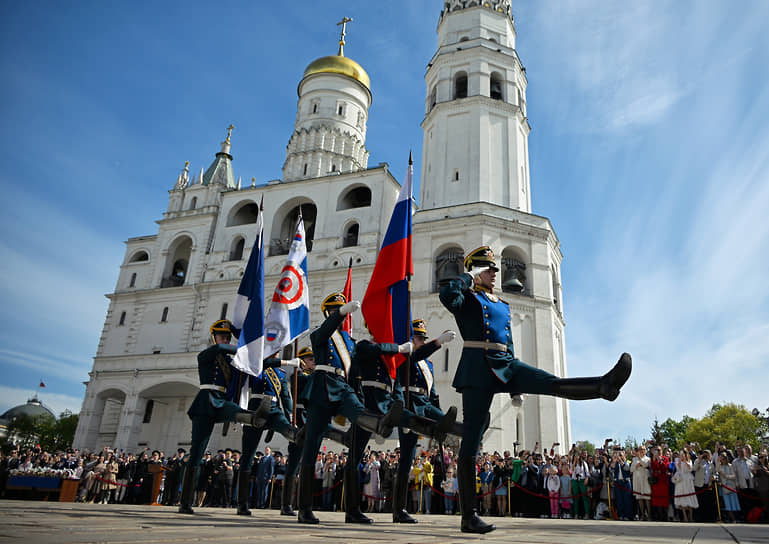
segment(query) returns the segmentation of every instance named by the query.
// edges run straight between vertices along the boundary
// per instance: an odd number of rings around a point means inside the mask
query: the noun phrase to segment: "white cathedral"
[[[296,123],[288,142],[282,180],[242,186],[232,170],[231,128],[209,168],[191,177],[187,164],[169,193],[169,203],[155,234],[129,239],[115,290],[108,296],[110,303],[87,388],[73,446],[92,450],[108,446],[135,452],[145,447],[171,452],[190,445],[191,425],[186,412],[199,388],[196,354],[207,346],[211,322],[232,315],[232,303],[255,238],[258,203],[264,197],[265,289],[268,301],[283,267],[301,206],[307,230],[312,329],[321,323],[320,301],[329,293],[343,289],[348,262],[353,261],[353,298],[362,298],[401,186],[384,163],[369,168],[365,141],[372,96],[369,76],[359,64],[344,55],[344,29],[337,54],[317,59],[307,67],[299,84]],[[444,281],[462,272],[463,255],[481,245],[490,245],[501,260],[502,297],[510,303],[517,358],[562,377],[566,375],[559,241],[548,219],[531,213],[525,70],[515,50],[516,31],[509,1],[446,0],[438,25],[438,49],[427,64],[419,207],[413,218],[414,277],[412,283],[412,315],[426,320],[431,337],[456,327],[453,317],[440,303],[437,291]],[[526,396],[522,407],[513,406],[508,395],[496,395],[482,449],[490,452],[559,442],[562,453],[571,441],[568,400],[547,396]],[[461,397],[450,387],[462,349],[460,337],[434,354],[435,381],[443,408],[457,405],[461,420]],[[233,425],[226,437],[215,430],[208,448],[240,447],[241,431]],[[365,336],[360,315],[354,315],[354,335]],[[273,449],[286,446],[283,438],[275,435]],[[298,342],[301,348],[310,342],[307,336]]]

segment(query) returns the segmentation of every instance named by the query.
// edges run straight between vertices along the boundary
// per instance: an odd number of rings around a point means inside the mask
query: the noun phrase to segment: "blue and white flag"
[[[288,256],[286,263],[282,270],[280,279],[275,289],[268,315],[265,320],[265,333],[264,354],[269,356],[277,352],[290,343],[301,334],[309,329],[309,291],[307,277],[307,250],[303,220],[300,216],[295,235]]]
[[[237,351],[231,363],[234,367],[248,374],[259,376],[262,371],[262,363],[264,356],[264,265],[263,242],[263,215],[260,208],[257,220],[257,237],[251,252],[247,266],[239,287],[233,310],[232,324],[240,330],[237,346]]]

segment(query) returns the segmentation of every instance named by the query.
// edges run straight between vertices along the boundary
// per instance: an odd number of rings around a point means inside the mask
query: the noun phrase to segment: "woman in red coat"
[[[669,459],[660,453],[660,446],[654,446],[652,450],[652,459],[650,464],[651,484],[652,492],[651,503],[653,511],[653,519],[660,521],[666,521],[669,502]]]

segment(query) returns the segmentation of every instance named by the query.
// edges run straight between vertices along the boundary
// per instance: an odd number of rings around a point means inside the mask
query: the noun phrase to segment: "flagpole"
[[[299,364],[295,369],[293,377],[293,395],[292,424],[296,427],[296,417],[297,407],[298,397],[297,399],[298,391],[298,372],[300,371],[301,363],[301,358]],[[296,357],[298,353],[298,339],[294,339],[294,356]]]
[[[411,314],[411,274],[407,267],[406,277],[407,281],[407,302],[408,314],[407,325],[409,329],[406,336],[407,341],[411,341],[412,333],[413,332]],[[407,370],[406,368],[405,401],[405,406],[407,410],[410,406],[409,402],[410,398],[409,392],[410,382],[410,374],[412,363],[413,342],[412,344],[412,350],[409,351],[406,358]],[[410,149],[409,156],[409,169],[413,169],[412,153]],[[413,198],[413,195],[409,195],[409,198]],[[409,217],[409,222],[412,220]]]

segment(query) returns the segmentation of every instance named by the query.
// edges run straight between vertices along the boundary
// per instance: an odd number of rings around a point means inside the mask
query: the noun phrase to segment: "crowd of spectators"
[[[631,449],[608,442],[591,454],[575,445],[565,454],[557,454],[558,443],[545,451],[537,444],[529,450],[482,453],[476,457],[478,511],[485,516],[500,516],[708,522],[723,521],[766,521],[769,504],[769,471],[766,447],[756,454],[747,444],[729,448],[717,442],[713,452],[693,443],[678,451],[649,442]],[[126,452],[105,448],[97,453],[74,450],[52,453],[33,448],[20,451],[14,448],[0,458],[0,496],[6,496],[6,481],[11,474],[49,473],[80,481],[77,500],[83,502],[146,504],[157,502],[167,505],[177,505],[185,452],[182,448],[168,457],[161,451]],[[446,446],[438,448],[421,448],[411,467],[407,510],[414,514],[454,514],[459,512],[456,473],[456,454]],[[229,450],[206,453],[197,479],[195,504],[199,507],[234,507],[237,488],[240,452]],[[399,449],[392,451],[366,451],[358,467],[363,506],[368,512],[391,512],[391,495],[399,458]],[[268,448],[257,454],[251,474],[250,508],[279,508],[287,457]],[[342,479],[348,460],[347,452],[325,450],[318,455],[314,477],[315,508],[332,511],[342,509]],[[160,492],[154,497],[153,482],[160,477]]]

